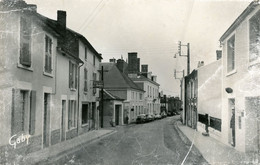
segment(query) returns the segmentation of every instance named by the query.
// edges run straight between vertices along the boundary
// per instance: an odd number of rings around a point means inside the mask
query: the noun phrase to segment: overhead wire
[[[100,5],[104,0],[101,0],[98,4],[92,11],[91,13],[88,17],[83,23],[80,27],[79,30],[80,32],[82,30],[85,25],[90,19]]]

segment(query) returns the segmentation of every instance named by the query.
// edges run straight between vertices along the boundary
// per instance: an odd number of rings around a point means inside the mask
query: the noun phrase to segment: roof
[[[104,73],[104,88],[107,89],[133,89],[141,91],[145,92],[140,88],[125,74],[121,72],[120,71],[117,67],[115,63],[102,63],[100,64],[101,68],[103,65]]]
[[[255,0],[251,2],[248,6],[238,17],[226,31],[221,37],[219,40],[220,42],[224,40],[239,26],[245,19],[259,4],[259,0]]]
[[[158,82],[153,81],[150,79],[142,75],[138,75],[140,76],[137,76],[137,78],[131,78],[132,81],[149,81],[149,82],[154,84],[155,85],[160,86],[160,84],[156,83]]]
[[[57,20],[53,20],[40,14],[36,12],[36,5],[28,4],[27,3],[23,1],[19,1],[15,2],[9,1],[5,0],[7,1],[0,2],[0,10],[4,11],[8,10],[15,11],[17,11],[14,9],[18,9],[17,12],[18,11],[22,10],[24,14],[26,14],[29,16],[33,16],[37,18],[35,21],[41,25],[42,25],[44,29],[53,34],[56,36],[62,37],[64,35],[58,27],[58,23]],[[101,54],[96,51],[95,49],[84,36],[66,27],[66,38],[65,40],[67,41],[64,46],[62,46],[63,51],[75,57],[79,61],[80,61],[78,55],[74,55],[76,53],[78,54],[78,50],[74,47],[74,51],[69,49],[66,48],[70,47],[72,49],[73,49],[73,47],[74,46],[78,47],[75,43],[76,39],[76,38],[80,39],[83,43],[87,45],[89,49],[93,51],[96,56],[100,59],[102,59],[102,58]],[[71,46],[72,43],[74,45],[73,46]],[[65,39],[60,39],[63,40]]]
[[[66,29],[70,31],[73,33],[78,36],[80,40],[88,46],[88,48],[92,50],[99,59],[103,59],[101,54],[96,51],[95,49],[90,43],[83,35],[76,32],[68,28]]]
[[[104,91],[103,95],[104,93],[103,98],[105,100],[119,100],[123,101],[124,99],[121,98],[112,94],[106,90],[104,88],[103,92]]]

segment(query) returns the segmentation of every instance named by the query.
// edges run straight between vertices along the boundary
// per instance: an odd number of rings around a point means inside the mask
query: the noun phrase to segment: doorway
[[[229,143],[234,147],[235,147],[236,141],[236,123],[235,125],[236,121],[235,114],[236,114],[235,103],[235,98],[231,98],[229,99],[228,100],[228,106],[229,118],[228,122],[229,126],[228,129],[229,127]]]
[[[115,105],[115,124],[118,125],[119,125],[120,115],[120,113],[121,105]]]
[[[65,138],[65,134],[66,130],[65,131],[66,127],[66,123],[65,125],[66,121],[65,123],[66,111],[66,100],[62,100],[62,110],[61,125],[61,141],[64,141],[66,137]]]
[[[49,139],[50,123],[50,112],[49,114],[50,106],[50,94],[46,93],[44,93],[44,107],[43,122],[43,146],[44,148],[49,146],[50,139]]]

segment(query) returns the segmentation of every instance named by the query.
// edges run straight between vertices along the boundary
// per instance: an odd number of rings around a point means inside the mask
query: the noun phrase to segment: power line
[[[84,25],[81,29],[83,30],[88,27],[89,24],[92,23],[95,18],[101,11],[105,6],[108,1],[108,0],[104,3],[103,4],[96,13],[94,12],[93,11],[94,16],[91,18],[92,17],[88,17],[90,18],[88,22],[87,20],[85,26]],[[104,0],[101,1],[103,2]],[[98,5],[99,6],[101,3]]]
[[[99,6],[104,0],[101,0],[98,4],[94,9],[95,10],[92,10],[91,14],[90,14],[86,20],[85,20],[81,26],[80,25],[79,31],[81,31],[81,30],[90,19],[95,12]]]

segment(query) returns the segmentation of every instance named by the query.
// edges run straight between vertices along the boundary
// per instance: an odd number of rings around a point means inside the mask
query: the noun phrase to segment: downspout
[[[79,65],[78,70],[78,108],[77,123],[77,135],[79,135],[79,110],[80,112],[79,108],[80,96],[80,66],[81,68],[84,64],[83,62],[82,65]]]

